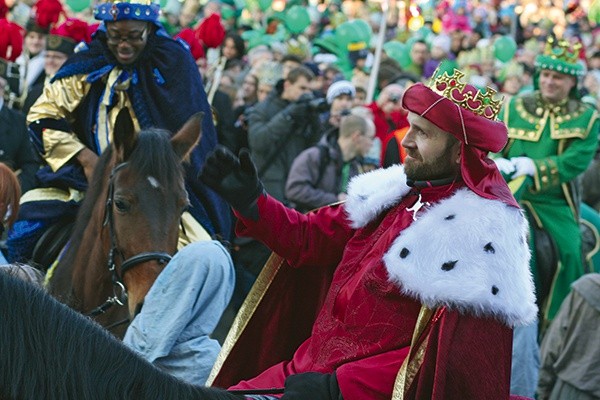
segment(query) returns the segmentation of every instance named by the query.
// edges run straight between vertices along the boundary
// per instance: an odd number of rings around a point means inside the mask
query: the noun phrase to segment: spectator
[[[5,164],[18,173],[18,177],[22,194],[23,193],[35,187],[37,183],[35,175],[39,167],[39,163],[36,158],[28,135],[25,117],[21,112],[9,108],[5,103],[4,96],[7,85],[7,81],[0,76],[0,162]]]
[[[20,67],[21,81],[21,86],[20,90],[22,98],[24,99],[32,86],[39,82],[43,82],[45,78],[44,71],[44,62],[46,42],[46,37],[49,32],[49,26],[40,26],[35,19],[30,19],[27,24],[24,42],[23,53],[15,60]]]
[[[233,133],[234,143],[230,150],[236,154],[238,153],[241,148],[248,148],[248,111],[258,102],[258,79],[254,74],[250,73],[244,77],[242,85],[238,91],[238,95],[240,96],[240,103],[234,108],[233,115],[234,121]]]
[[[320,132],[316,113],[305,99],[311,95],[309,84],[315,75],[305,67],[298,67],[290,72],[284,82],[281,92],[276,91],[270,94],[268,98],[254,107],[248,118],[249,122],[248,137],[250,148],[256,159],[260,174],[264,182],[266,191],[279,200],[284,201],[284,190],[288,172],[294,159],[305,149],[318,141]]]
[[[61,25],[56,32],[49,34],[46,43],[46,48],[44,54],[44,80],[34,83],[31,87],[25,101],[22,109],[25,115],[29,112],[29,110],[42,93],[45,83],[51,79],[74,51],[76,44],[87,39],[87,30],[88,26],[85,22],[78,20],[69,20],[68,22]]]
[[[353,104],[353,100],[356,94],[356,90],[354,86],[351,82],[344,80],[333,83],[327,91],[326,99],[329,109],[327,112],[322,114],[322,131],[327,132],[333,129],[337,130],[339,128],[341,119],[346,112],[352,108]]]
[[[391,84],[384,87],[377,100],[366,106],[373,114],[376,131],[376,137],[381,150],[380,158],[380,162],[384,160],[385,150],[388,142],[393,136],[393,132],[397,130],[408,126],[407,115],[406,111],[402,108],[401,104],[402,96],[404,92],[404,88],[397,84]]]
[[[536,398],[540,400],[560,400],[565,399],[590,400],[600,398],[600,382],[597,378],[600,374],[600,336],[597,332],[600,328],[600,274],[592,273],[583,276],[572,284],[570,293],[566,296],[555,318],[548,329],[543,339],[541,347],[541,366],[540,375]]]
[[[428,45],[425,41],[421,40],[416,40],[412,45],[410,52],[411,64],[404,70],[414,74],[421,78],[425,77],[424,76],[424,69],[426,64],[430,57],[429,49]]]
[[[373,122],[360,116],[354,115],[348,115],[342,118],[339,130],[339,135],[334,131],[323,137],[318,144],[305,150],[294,160],[286,184],[286,198],[294,204],[294,208],[304,212],[329,204],[346,199],[349,180],[355,176],[363,172],[361,160],[368,152],[372,145],[375,134]]]
[[[224,69],[226,70],[234,68],[235,61],[241,61],[245,55],[245,44],[244,40],[240,36],[232,32],[230,32],[225,35],[225,37],[221,46],[221,56],[225,57],[226,61]]]

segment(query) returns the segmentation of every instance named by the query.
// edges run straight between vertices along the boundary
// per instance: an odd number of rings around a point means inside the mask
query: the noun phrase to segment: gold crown
[[[582,45],[581,43],[576,43],[572,45],[566,40],[559,40],[557,43],[554,38],[550,36],[547,40],[543,54],[552,58],[553,59],[560,60],[568,63],[573,64],[577,63]]]
[[[434,73],[428,87],[438,94],[450,100],[459,106],[476,114],[491,120],[495,120],[501,108],[503,98],[493,99],[497,92],[493,89],[487,86],[485,93],[477,89],[471,85],[467,86],[461,79],[466,75],[455,68],[451,76],[445,71],[440,74],[439,67]]]

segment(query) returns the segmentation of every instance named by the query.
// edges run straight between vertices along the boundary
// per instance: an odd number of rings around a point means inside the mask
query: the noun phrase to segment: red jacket
[[[257,222],[241,217],[236,232],[242,236],[252,236],[262,241],[296,268],[335,268],[333,279],[310,335],[294,353],[292,359],[272,366],[256,377],[236,384],[233,388],[240,389],[283,387],[285,378],[291,374],[311,371],[328,373],[335,372],[344,399],[390,399],[398,372],[409,351],[421,305],[418,301],[401,293],[397,285],[390,282],[382,258],[393,242],[413,221],[413,214],[405,210],[417,200],[416,194],[408,194],[396,205],[363,227],[353,230],[343,207],[339,204],[305,215],[287,208],[271,197],[261,197],[258,202],[260,217]],[[427,351],[416,358],[422,366],[409,387],[410,399],[462,399],[466,398],[507,399],[509,390],[512,330],[494,319],[476,317],[441,308],[427,327]],[[455,188],[445,186],[422,189],[422,201],[435,202],[453,194]],[[273,340],[277,340],[277,331],[268,331]],[[300,298],[295,307],[301,308],[304,304]]]
[[[381,143],[381,160],[383,160],[387,143],[393,135],[395,130],[410,126],[407,119],[407,113],[393,112],[387,117],[375,101],[371,103],[371,104],[365,106],[373,113],[376,132],[376,137],[380,139]]]

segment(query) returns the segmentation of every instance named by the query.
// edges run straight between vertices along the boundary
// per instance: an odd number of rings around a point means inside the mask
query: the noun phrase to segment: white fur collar
[[[529,324],[535,321],[537,312],[533,282],[529,267],[530,254],[527,241],[528,223],[521,210],[506,205],[500,201],[484,199],[467,189],[461,189],[450,198],[433,205],[395,240],[383,258],[391,280],[397,283],[403,292],[431,308],[445,306],[477,315],[494,316],[510,326]]]
[[[395,165],[385,169],[377,169],[367,173],[355,176],[349,183],[348,192],[348,197],[344,207],[353,228],[360,228],[366,225],[385,210],[398,203],[398,201],[410,191],[410,187],[406,183],[406,176],[402,165]]]

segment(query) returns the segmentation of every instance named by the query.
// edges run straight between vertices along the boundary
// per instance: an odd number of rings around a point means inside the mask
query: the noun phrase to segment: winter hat
[[[36,32],[44,34],[49,33],[51,26],[57,22],[61,16],[65,16],[65,12],[63,8],[62,3],[58,0],[38,0],[36,4],[33,6],[34,18],[30,19],[27,24],[26,29],[29,32]]]
[[[209,48],[218,48],[224,41],[226,34],[225,30],[221,22],[221,17],[219,13],[215,13],[203,20],[201,24],[195,29],[195,35],[201,42],[205,46]]]
[[[348,95],[352,98],[356,97],[355,96],[356,92],[354,85],[349,81],[345,80],[341,80],[334,83],[330,86],[327,92],[326,97],[328,103],[331,105],[334,99],[341,95]]]

